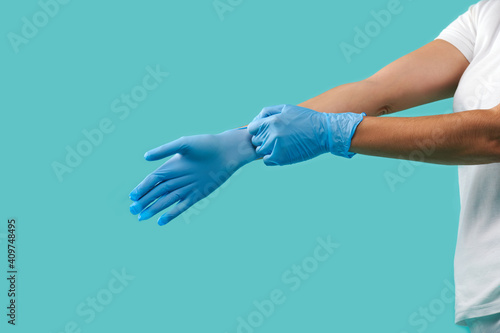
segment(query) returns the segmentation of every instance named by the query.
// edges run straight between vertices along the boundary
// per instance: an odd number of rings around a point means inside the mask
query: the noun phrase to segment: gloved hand
[[[130,198],[135,202],[129,207],[132,214],[139,214],[139,220],[147,219],[177,202],[175,206],[159,218],[158,225],[164,225],[181,214],[194,204],[207,196],[221,185],[239,168],[257,158],[254,147],[251,143],[251,138],[247,128],[231,130],[214,135],[200,135],[183,137],[147,152],[145,156],[146,160],[153,161],[176,154],[148,176],[130,193]]]
[[[247,126],[252,138],[252,142],[256,149],[256,153],[263,158],[265,165],[284,165],[296,163],[310,159],[327,152],[343,157],[350,158],[356,154],[349,152],[352,137],[358,125],[366,114],[346,113],[321,113],[307,108],[291,105],[279,105],[264,108],[258,116]]]

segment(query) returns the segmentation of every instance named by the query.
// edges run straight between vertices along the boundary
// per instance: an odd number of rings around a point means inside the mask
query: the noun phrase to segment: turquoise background
[[[453,259],[459,212],[457,167],[418,164],[393,192],[383,177],[387,171],[397,173],[402,161],[362,156],[347,160],[326,155],[295,166],[270,168],[257,161],[243,169],[189,221],[181,218],[163,228],[152,221],[138,222],[128,211],[130,190],[161,162],[144,162],[144,151],[184,135],[218,132],[246,124],[263,106],[284,103],[299,103],[337,85],[367,77],[386,64],[432,40],[474,1],[435,2],[430,0],[402,1],[403,10],[348,63],[339,48],[341,42],[353,43],[354,29],[373,21],[370,11],[386,9],[388,0],[333,1],[232,1],[234,5],[221,21],[210,1],[70,1],[15,54],[7,37],[8,32],[21,33],[23,16],[30,18],[41,9],[35,0],[1,3],[0,8],[1,135],[2,163],[0,204],[1,332],[64,332],[66,323],[75,321],[82,332],[236,332],[238,315],[245,317],[255,309],[252,302],[264,300],[275,287],[284,290],[287,300],[254,332],[418,332],[409,320],[412,314],[439,298],[446,280],[453,281]],[[103,117],[111,119],[115,127],[80,165],[59,182],[50,164],[64,161],[67,145],[74,147],[85,138],[81,131],[96,128]],[[14,217],[18,222],[18,321],[15,327],[6,324],[6,219]],[[318,237],[330,236],[340,247],[293,293],[281,279],[283,272],[312,254]],[[110,110],[112,101],[141,83],[148,66],[157,66],[171,74],[124,120]],[[75,312],[79,304],[99,293],[122,267],[135,278],[89,324]],[[454,304],[448,304],[422,332],[462,332],[466,329],[454,325]],[[452,99],[410,110],[400,115],[413,116],[451,112]]]

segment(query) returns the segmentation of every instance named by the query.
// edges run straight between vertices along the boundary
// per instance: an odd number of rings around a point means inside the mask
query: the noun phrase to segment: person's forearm
[[[352,139],[350,151],[356,153],[384,157],[415,160],[433,163],[453,165],[476,164],[482,164],[500,162],[500,108],[496,107],[488,110],[475,110],[443,115],[404,118],[398,117],[365,117],[358,127]]]
[[[370,116],[376,116],[408,109],[414,107],[453,96],[461,76],[469,64],[467,60],[460,51],[448,42],[441,40],[436,40],[400,58],[386,66],[367,79],[357,82],[347,84],[336,87],[299,105],[319,112],[334,113],[352,112],[357,113],[365,113]]]
[[[388,79],[383,79],[376,76],[360,81],[341,85],[331,89],[298,105],[320,112],[331,113],[336,113],[351,112],[360,114],[364,112],[369,116],[378,116],[397,112],[428,103],[447,98],[452,97],[454,89],[431,91],[427,91],[423,88],[418,89],[417,84],[414,85],[415,89],[411,90],[404,87],[408,82],[394,82]]]
[[[331,113],[341,113],[346,112],[361,113],[365,113],[370,116],[377,116],[390,113],[390,108],[387,102],[386,92],[381,88],[380,84],[370,80],[364,80],[338,86],[308,100],[298,105],[304,107],[320,112]]]

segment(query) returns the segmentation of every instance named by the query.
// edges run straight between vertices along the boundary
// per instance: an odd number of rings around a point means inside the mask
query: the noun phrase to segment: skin
[[[393,158],[415,160],[432,163],[456,165],[481,164],[500,162],[500,105],[490,109],[420,117],[377,117],[440,100],[453,97],[460,80],[469,63],[462,53],[451,44],[442,40],[436,40],[395,61],[365,80],[336,87],[299,105],[319,112],[334,113],[351,112],[368,114],[358,126],[351,142],[350,151],[361,154]],[[177,181],[174,177],[164,177],[159,184],[151,183],[152,189],[148,188],[139,194],[132,192],[131,197],[136,203],[132,204],[131,210],[135,215],[141,211],[140,219],[145,219],[175,203],[175,199],[185,200],[187,195],[180,195],[184,188],[163,188],[167,184]],[[165,163],[166,167],[188,171],[192,169],[181,167],[184,164],[198,161],[204,155],[195,149],[187,149],[191,154],[178,155]],[[173,219],[202,197],[197,197],[185,204],[178,205],[163,216],[158,223],[163,224]],[[147,206],[160,196],[176,196],[157,207]],[[213,163],[213,168],[209,170],[217,174],[220,167],[217,163]],[[230,147],[238,142],[228,142]],[[203,181],[197,186],[203,188]],[[157,176],[158,170],[151,174]],[[208,156],[217,157],[216,153]],[[190,189],[186,193],[195,191]]]
[[[339,86],[298,105],[320,112],[335,113],[347,112],[360,113],[365,112],[368,116],[359,124],[351,142],[350,152],[383,157],[418,160],[433,163],[455,165],[482,164],[500,162],[500,105],[490,109],[420,117],[377,117],[382,115],[396,112],[428,103],[452,97],[469,62],[457,48],[443,40],[435,40],[415,51],[398,59],[367,79]]]

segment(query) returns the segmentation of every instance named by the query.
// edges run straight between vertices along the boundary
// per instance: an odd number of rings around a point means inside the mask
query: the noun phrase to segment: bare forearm
[[[485,110],[470,111],[457,114],[411,118],[375,117],[383,114],[392,113],[453,96],[461,77],[469,63],[462,53],[453,45],[443,40],[436,40],[398,59],[382,69],[368,79],[339,86],[300,104],[299,106],[325,113],[364,113],[368,115],[359,125],[352,139],[350,152],[395,158],[424,160],[428,162],[446,164],[472,164],[500,162],[499,139],[494,136],[500,131],[499,111]],[[419,158],[424,151],[425,156]]]
[[[449,90],[433,91],[420,91],[416,88],[406,89],[402,85],[397,82],[382,81],[373,76],[368,79],[338,86],[323,93],[304,102],[298,105],[320,112],[331,113],[353,112],[354,113],[365,113],[370,116],[378,116],[396,112],[432,102],[447,98],[452,97],[455,87]]]
[[[351,142],[351,152],[369,155],[393,158],[417,160],[432,163],[453,165],[482,164],[500,162],[500,114],[497,108],[485,110],[475,110],[442,115],[406,118],[398,117],[365,117],[356,130]]]
[[[371,116],[376,116],[389,113],[389,107],[386,100],[387,91],[382,90],[381,85],[370,80],[364,80],[358,82],[350,83],[338,86],[298,105],[320,112],[331,113],[353,112],[354,113],[365,113]]]
[[[370,116],[377,116],[383,114],[396,112],[453,96],[461,76],[469,64],[462,54],[453,45],[441,40],[436,40],[413,52],[398,59],[365,80],[347,84],[336,87],[299,105],[319,112],[334,113],[350,112],[357,113],[365,113]]]

